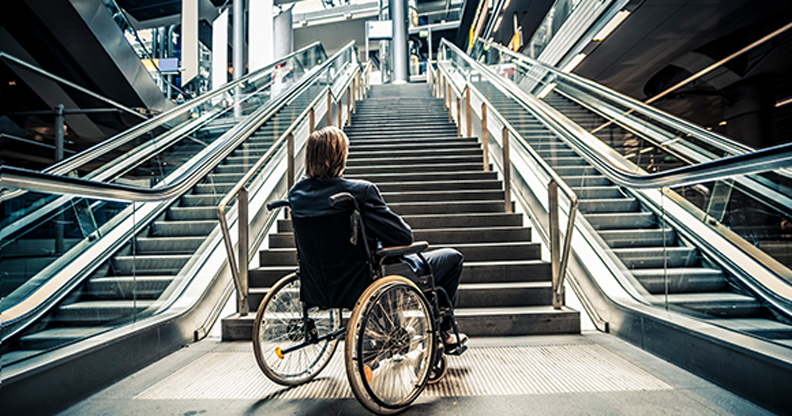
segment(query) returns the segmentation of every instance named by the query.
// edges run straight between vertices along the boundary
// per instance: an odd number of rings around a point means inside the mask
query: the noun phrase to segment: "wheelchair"
[[[440,333],[442,319],[451,319],[454,333],[458,335],[450,300],[443,287],[435,287],[433,274],[412,273],[412,269],[397,259],[414,252],[428,268],[428,264],[421,254],[429,246],[425,241],[410,245],[372,250],[369,246],[357,201],[349,192],[331,196],[332,205],[346,204],[352,207],[327,216],[310,218],[291,218],[298,250],[298,270],[280,280],[269,290],[257,311],[253,332],[253,346],[257,363],[268,378],[281,385],[296,386],[309,382],[327,366],[341,338],[345,338],[345,360],[346,374],[354,395],[363,406],[374,413],[385,415],[393,414],[405,409],[419,396],[427,384],[438,382],[445,374],[448,366],[445,355],[459,355],[467,349],[466,345],[446,345]],[[329,263],[362,268],[364,278],[362,284],[343,287],[309,279],[309,262],[301,261],[311,255],[322,257]],[[266,205],[271,210],[289,206],[288,201],[279,201]],[[318,243],[314,237],[317,230],[329,237]],[[342,309],[352,309],[345,327]],[[350,300],[343,297],[362,291],[361,296]],[[319,270],[312,274],[331,271]]]

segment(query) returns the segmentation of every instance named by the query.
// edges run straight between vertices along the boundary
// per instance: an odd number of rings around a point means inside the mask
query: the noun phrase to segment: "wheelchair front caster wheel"
[[[446,375],[447,371],[447,358],[443,355],[437,362],[434,367],[430,372],[429,377],[427,383],[430,384],[434,384],[438,382]]]

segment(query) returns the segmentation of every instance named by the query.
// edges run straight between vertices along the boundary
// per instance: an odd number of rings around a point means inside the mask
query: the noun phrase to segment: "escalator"
[[[746,288],[738,285],[736,277],[728,275],[694,246],[688,243],[670,226],[629,190],[616,185],[556,136],[538,120],[524,115],[521,121],[511,123],[517,131],[566,182],[578,196],[580,213],[637,281],[636,290],[646,290],[641,296],[657,304],[667,302],[670,309],[684,308],[686,313],[693,313],[704,318],[730,318],[753,319],[754,328],[779,328],[778,323],[763,319],[762,302]],[[493,104],[507,120],[514,120],[524,112],[521,106],[498,91],[481,85]],[[783,325],[787,342],[792,342],[792,326]],[[667,294],[667,298],[653,299]]]
[[[159,112],[168,110],[174,107],[153,80],[103,2],[94,0],[73,0],[67,1],[32,0],[8,2],[4,7],[0,45],[2,50],[64,77],[75,81],[98,93],[111,98],[129,107],[140,107]],[[38,91],[40,81],[31,79],[31,87]],[[40,97],[46,100],[53,95],[42,90]],[[57,106],[58,102],[48,102],[50,108]],[[26,78],[25,74],[19,72],[20,77]]]
[[[502,173],[508,168],[515,194],[538,228],[546,228],[548,179],[557,174],[573,194],[560,203],[568,218],[576,205],[580,215],[574,217],[568,281],[599,329],[612,332],[669,360],[775,409],[786,408],[777,380],[792,378],[792,277],[787,260],[760,250],[762,240],[787,238],[779,225],[792,219],[788,145],[759,152],[611,92],[590,82],[555,70],[493,44],[479,41],[469,57],[445,41],[438,62],[439,90],[448,96],[452,115],[477,134],[489,130],[490,150]],[[764,166],[751,166],[750,158],[772,153],[778,157]],[[712,171],[731,164],[731,174],[711,175]]]
[[[285,134],[305,134],[309,108],[319,118],[328,111],[327,100],[360,71],[353,42],[330,58],[316,42],[265,68],[140,125],[88,151],[51,168],[56,176],[3,167],[2,178],[4,207],[28,207],[3,218],[0,245],[4,276],[2,289],[3,329],[2,357],[3,377],[2,403],[12,414],[40,397],[29,389],[57,381],[86,365],[107,365],[109,369],[87,381],[80,378],[50,401],[70,402],[100,385],[205,334],[233,289],[225,261],[226,255],[218,220],[218,204],[245,175],[255,174],[247,184],[252,201],[281,198],[286,182],[279,167],[284,164]],[[272,74],[275,66],[286,61],[294,70],[294,82],[280,92],[273,90]],[[266,229],[257,223],[250,226],[254,243]],[[74,187],[41,185],[50,181],[74,181]],[[236,224],[236,207],[226,214],[227,223]],[[117,355],[136,346],[143,347],[128,358]],[[86,192],[91,198],[71,197]],[[26,192],[22,189],[41,190],[47,193]],[[35,180],[21,179],[33,174]],[[107,156],[119,151],[120,157]]]

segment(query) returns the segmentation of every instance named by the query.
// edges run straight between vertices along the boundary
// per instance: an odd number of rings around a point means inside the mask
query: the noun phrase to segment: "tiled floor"
[[[759,415],[772,413],[614,337],[606,334],[586,333],[578,336],[545,336],[475,339],[471,341],[471,348],[462,357],[449,357],[449,372],[444,380],[428,389],[403,415],[620,415]],[[343,350],[339,348],[330,364],[316,380],[303,386],[289,389],[270,382],[258,369],[249,343],[221,343],[214,337],[182,349],[66,410],[62,415],[362,415],[369,414],[352,396],[342,366]]]

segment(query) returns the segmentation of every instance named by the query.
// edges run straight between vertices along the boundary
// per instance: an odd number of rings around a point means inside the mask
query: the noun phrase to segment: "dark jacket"
[[[300,268],[303,300],[310,304],[325,307],[345,307],[351,309],[359,296],[371,282],[371,275],[366,265],[365,251],[359,246],[353,246],[350,241],[349,204],[332,205],[330,197],[341,192],[349,192],[356,198],[360,206],[363,223],[372,249],[378,242],[384,247],[412,244],[412,233],[410,227],[396,214],[388,208],[375,184],[366,181],[337,178],[322,179],[302,179],[290,190],[288,198],[291,205],[297,245],[300,258]]]

